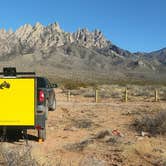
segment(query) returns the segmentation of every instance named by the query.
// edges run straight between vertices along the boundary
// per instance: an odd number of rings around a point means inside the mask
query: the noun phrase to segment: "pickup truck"
[[[36,77],[37,79],[37,100],[38,98],[37,107],[37,117],[36,121],[37,123],[37,127],[38,125],[40,126],[38,131],[38,135],[39,139],[45,140],[46,138],[46,133],[45,120],[49,119],[48,118],[48,111],[54,111],[56,108],[56,101],[54,88],[58,87],[57,86],[56,84],[51,84],[47,78],[41,77]]]
[[[11,67],[9,68],[3,68],[3,72],[0,73],[0,126],[0,130],[3,136],[7,131],[17,131],[17,133],[23,133],[30,129],[37,129],[38,133],[38,138],[44,141],[46,138],[46,121],[48,118],[48,111],[54,111],[56,108],[56,100],[54,88],[56,88],[58,84],[51,84],[47,78],[43,77],[39,77],[33,72],[16,72],[16,68]]]

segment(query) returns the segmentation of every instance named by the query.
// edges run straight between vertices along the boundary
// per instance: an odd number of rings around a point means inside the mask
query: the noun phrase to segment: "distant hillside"
[[[132,53],[126,50],[120,48],[105,38],[101,31],[97,29],[90,33],[87,29],[80,29],[76,32],[72,33],[63,31],[57,23],[52,24],[45,26],[37,22],[34,26],[27,24],[21,27],[14,32],[12,31],[7,31],[3,29],[0,30],[0,67],[7,66],[16,66],[20,70],[33,70],[40,74],[60,79],[73,79],[87,81],[97,81],[110,82],[116,80],[137,80],[164,80],[165,78],[164,74],[166,69],[166,49],[161,49],[161,50],[149,53]]]

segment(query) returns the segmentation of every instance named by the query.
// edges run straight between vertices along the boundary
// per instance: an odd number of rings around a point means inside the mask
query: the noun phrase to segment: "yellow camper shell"
[[[35,124],[35,78],[7,78],[3,77],[5,78],[0,78],[0,126],[34,126]]]

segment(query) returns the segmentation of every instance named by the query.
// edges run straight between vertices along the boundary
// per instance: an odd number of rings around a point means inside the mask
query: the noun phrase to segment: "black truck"
[[[43,77],[36,77],[37,81],[37,100],[38,98],[37,107],[37,120],[36,118],[37,127],[40,126],[38,131],[38,135],[39,139],[45,140],[46,138],[46,129],[45,125],[46,121],[48,118],[48,111],[54,111],[56,108],[56,98],[54,88],[58,87],[57,86],[56,84],[51,84],[49,80],[47,78]]]

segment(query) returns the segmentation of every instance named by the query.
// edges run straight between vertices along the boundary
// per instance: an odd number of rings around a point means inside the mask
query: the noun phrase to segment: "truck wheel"
[[[46,106],[45,114],[45,118],[47,121],[48,117],[48,100],[47,99],[46,104],[45,108]]]
[[[50,108],[51,111],[54,111],[56,108],[56,99],[54,99],[52,106]]]
[[[42,141],[46,140],[46,128],[38,130],[38,138],[44,140]]]

